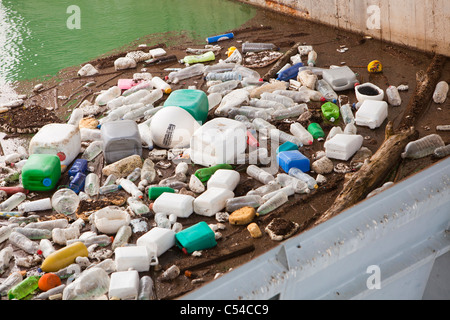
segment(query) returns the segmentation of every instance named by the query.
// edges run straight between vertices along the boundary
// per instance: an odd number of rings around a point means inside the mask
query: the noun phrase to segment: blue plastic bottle
[[[79,172],[83,173],[84,175],[88,170],[88,161],[85,159],[76,159],[71,168],[68,170],[69,178],[73,177]]]
[[[75,175],[72,179],[69,184],[69,189],[73,190],[76,194],[79,194],[80,191],[84,190],[84,188],[86,176],[84,173],[80,172],[79,172],[75,174]]]
[[[304,64],[300,62],[286,69],[279,73],[277,80],[282,81],[288,81],[297,77],[299,70],[299,68],[304,66]]]
[[[234,34],[232,33],[228,33],[226,34],[219,35],[208,37],[206,40],[208,44],[214,43],[219,41],[232,39],[234,38]]]

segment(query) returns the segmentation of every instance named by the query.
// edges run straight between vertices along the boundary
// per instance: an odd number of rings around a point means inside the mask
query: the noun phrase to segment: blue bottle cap
[[[52,182],[53,181],[49,178],[45,178],[44,180],[43,178],[42,184],[47,187],[51,186]]]

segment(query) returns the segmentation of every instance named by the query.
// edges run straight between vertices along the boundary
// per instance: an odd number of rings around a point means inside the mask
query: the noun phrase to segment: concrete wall
[[[450,0],[445,0],[239,0],[243,2],[259,6],[287,14],[304,18],[336,27],[369,35],[379,39],[402,45],[410,46],[428,52],[434,52],[450,56]]]

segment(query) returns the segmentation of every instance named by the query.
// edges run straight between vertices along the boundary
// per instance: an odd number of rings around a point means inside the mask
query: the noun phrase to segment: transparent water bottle
[[[38,243],[35,242],[31,240],[24,235],[18,232],[12,231],[9,237],[9,241],[14,245],[26,252],[30,254],[37,254],[39,247]]]
[[[278,110],[282,110],[286,108],[283,104],[277,101],[270,100],[252,99],[251,99],[249,103],[250,105],[251,106],[259,108],[271,109]]]
[[[288,201],[288,196],[283,192],[279,192],[268,200],[257,209],[257,215],[260,216],[265,215],[280,207]]]
[[[141,103],[145,105],[146,106],[152,105],[159,100],[164,96],[163,91],[159,89],[157,89],[149,92],[145,97],[138,101]]]
[[[156,212],[154,216],[154,220],[157,226],[161,228],[165,228],[169,229],[171,228],[171,224],[168,218],[167,214],[160,212]]]
[[[81,242],[85,244],[88,248],[91,245],[96,244],[102,247],[108,246],[112,241],[111,237],[105,234],[103,234],[99,235],[91,236],[85,239],[80,239],[82,238],[76,239],[71,239],[66,241],[66,245],[68,246],[76,242]]]
[[[444,103],[447,97],[449,89],[449,86],[447,82],[445,81],[440,81],[436,86],[435,90],[433,94],[433,99],[435,103],[440,104]]]
[[[283,104],[286,108],[293,107],[295,104],[294,100],[291,98],[287,96],[282,95],[273,93],[274,92],[265,92],[261,94],[261,100],[269,100],[277,102]]]
[[[314,140],[313,136],[300,124],[300,123],[296,122],[291,124],[290,128],[290,132],[291,132],[293,136],[300,140],[303,145],[312,145]]]
[[[130,226],[128,225],[124,225],[120,227],[115,236],[112,245],[112,250],[114,250],[119,247],[121,247],[127,244],[129,240],[132,235],[132,230]]]
[[[253,52],[259,52],[269,50],[273,50],[277,48],[274,43],[256,43],[246,42],[242,44],[242,53]]]
[[[143,81],[141,82],[135,86],[131,87],[131,88],[124,91],[122,95],[124,97],[130,96],[131,94],[136,93],[136,92],[141,90],[145,90],[149,91],[149,90],[153,89],[153,84],[149,81]]]
[[[231,71],[227,72],[224,72],[220,73],[212,72],[207,74],[205,78],[206,81],[212,81],[217,80],[224,81],[237,80],[241,81],[242,79],[242,75],[239,73],[235,71]]]
[[[118,180],[119,185],[127,192],[136,198],[143,198],[143,194],[135,184],[131,181],[127,179],[123,178],[122,178]]]
[[[270,182],[275,180],[275,177],[269,173],[265,171],[259,167],[255,165],[249,165],[246,171],[249,176],[255,179],[264,184],[268,184]]]
[[[307,62],[308,66],[313,67],[316,65],[317,57],[317,53],[313,50],[311,50],[308,54],[308,60]]]
[[[434,151],[434,156],[438,158],[443,158],[449,155],[450,153],[450,144],[448,145],[436,148]]]
[[[99,185],[100,183],[98,175],[92,172],[93,173],[89,173],[86,177],[85,184],[85,188],[84,190],[87,195],[92,196],[98,195],[99,191]]]
[[[96,104],[100,106],[106,105],[108,102],[115,98],[116,98],[121,95],[121,89],[117,86],[113,86],[104,92],[98,95],[95,101]]]
[[[170,72],[168,76],[168,80],[176,85],[179,81],[196,76],[201,75],[204,73],[205,67],[202,63],[198,63],[197,64],[187,67],[178,71]]]
[[[12,272],[0,285],[0,296],[6,296],[9,290],[16,286],[18,284],[23,281],[23,277],[21,272],[17,271],[16,272]]]
[[[10,226],[2,226],[0,229],[0,244],[7,240],[9,237],[9,236],[13,230]]]
[[[239,80],[230,80],[225,82],[224,82],[210,86],[207,90],[207,91],[209,94],[214,93],[222,93],[222,94],[230,90],[236,89],[240,82]]]
[[[345,104],[340,107],[340,113],[343,120],[346,125],[355,121],[354,115],[350,104],[348,103],[349,104]]]
[[[45,258],[51,254],[52,253],[56,251],[52,243],[49,239],[41,239],[40,243],[39,244],[39,249],[42,253],[42,254]]]
[[[260,111],[255,109],[249,109],[252,107],[246,108],[243,107],[239,108],[232,108],[232,109],[228,111],[228,117],[233,118],[238,115],[242,115],[245,116],[250,119],[260,118],[266,120],[270,118],[269,114],[264,111]]]
[[[156,177],[156,172],[155,170],[153,161],[151,159],[147,158],[148,159],[145,159],[141,170],[141,174],[140,178],[141,180],[145,180],[149,183],[152,183]]]
[[[153,291],[153,286],[154,284],[152,278],[146,275],[140,278],[139,285],[138,300],[153,300],[155,299]]]
[[[141,174],[141,170],[143,170],[139,167],[136,167],[127,177],[127,179],[133,182],[137,181],[140,178]]]
[[[131,209],[135,214],[140,215],[148,213],[150,210],[148,206],[138,199],[133,197],[129,197],[127,200],[127,202]]]
[[[281,120],[294,117],[298,117],[299,116],[305,112],[309,110],[306,104],[298,104],[294,106],[283,110],[277,110],[272,113],[272,119],[277,120]]]
[[[267,121],[261,118],[255,118],[252,122],[257,130],[259,131],[263,131],[264,130],[268,133],[269,130],[272,129],[276,129],[276,127]]]
[[[435,149],[445,146],[443,139],[439,135],[435,134],[431,134],[415,141],[409,142],[406,146],[404,151],[401,155],[402,158],[417,159],[425,157],[434,153]]]
[[[315,179],[309,175],[303,172],[299,169],[294,167],[289,170],[288,174],[293,177],[305,182],[308,186],[309,189],[317,189],[318,187],[318,185]]]
[[[317,81],[317,91],[319,91],[325,99],[326,100],[335,103],[337,102],[338,96],[331,86],[325,80],[321,79]]]
[[[124,105],[125,97],[126,96],[120,96],[116,98],[115,98],[107,103],[107,109],[109,110],[113,110],[120,107]]]
[[[1,250],[0,251],[0,275],[1,275],[8,269],[9,265],[10,262],[13,256],[13,248],[9,246]]]
[[[179,276],[180,272],[179,266],[173,265],[172,266],[165,270],[160,277],[161,280],[164,281],[169,281],[174,279]]]
[[[256,79],[259,81],[261,77],[259,73],[257,71],[250,68],[244,66],[240,64],[236,64],[233,70],[241,75],[243,79],[247,78],[252,79]]]
[[[310,193],[310,190],[306,182],[303,181],[295,178],[283,173],[277,175],[276,179],[277,183],[278,183],[283,187],[291,186],[294,190],[295,193],[300,194],[306,194]]]
[[[237,197],[228,199],[226,202],[226,206],[225,207],[227,212],[233,212],[243,207],[252,207],[256,208],[263,204],[262,196],[258,195],[247,195],[245,196]]]
[[[303,145],[301,141],[296,137],[281,130],[277,129],[271,129],[269,133],[272,140],[279,141],[280,144],[287,143],[285,142],[290,142],[297,145],[297,146],[302,147]]]
[[[295,194],[295,191],[293,185],[287,185],[279,190],[271,192],[267,194],[262,197],[262,200],[264,203],[276,195],[277,195],[277,193],[281,192],[285,193],[288,197]]]
[[[99,194],[103,195],[116,192],[122,189],[123,188],[119,185],[113,184],[108,184],[110,185],[105,185],[99,188]]]
[[[147,112],[149,110],[154,108],[153,105],[149,104],[151,105],[144,105],[143,107],[133,110],[132,110],[124,115],[122,118],[122,120],[132,120],[137,121],[142,118],[144,117],[145,112]]]
[[[12,195],[6,200],[0,204],[0,211],[8,212],[11,211],[24,201],[26,198],[26,194],[21,192],[19,192]]]
[[[85,160],[91,161],[99,155],[103,150],[103,142],[99,140],[97,140],[92,142],[91,142],[87,148],[84,151],[81,157],[83,159],[87,159]]]
[[[66,286],[63,292],[62,300],[92,300],[103,295],[107,293],[109,289],[110,279],[106,271],[101,268],[96,267],[89,269],[85,270],[81,275],[72,282]]]
[[[52,233],[51,231],[46,229],[30,228],[17,227],[12,230],[16,232],[20,233],[25,236],[29,239],[31,240],[50,239],[52,238]]]

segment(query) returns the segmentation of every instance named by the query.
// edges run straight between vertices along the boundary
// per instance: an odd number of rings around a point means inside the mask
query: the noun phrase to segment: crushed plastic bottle
[[[280,207],[288,201],[288,196],[283,192],[279,192],[274,196],[272,197],[263,204],[256,210],[256,214],[259,216],[265,215]]]
[[[303,172],[299,169],[294,167],[289,170],[288,174],[291,176],[307,183],[309,189],[317,189],[318,187],[318,185],[315,179],[306,173]]]
[[[393,86],[389,86],[386,90],[387,100],[388,98],[388,103],[394,107],[399,106],[402,104],[402,100],[401,98],[398,90],[397,87]]]
[[[153,300],[155,299],[153,291],[153,281],[151,277],[147,275],[144,276],[140,278],[139,287],[138,300]]]
[[[445,146],[443,139],[439,135],[435,134],[431,134],[415,141],[409,142],[406,146],[404,151],[401,155],[402,158],[417,159],[425,157],[434,153],[435,149]]]
[[[107,293],[109,288],[110,279],[106,271],[101,268],[96,267],[89,269],[85,270],[81,275],[72,282],[65,287],[63,293],[62,300],[93,300]]]
[[[436,148],[434,151],[434,156],[438,158],[443,158],[449,155],[450,153],[450,144],[448,145]]]
[[[8,212],[14,209],[26,199],[26,194],[21,192],[19,192],[12,195],[6,200],[2,203],[0,205],[0,211]]]
[[[330,102],[336,103],[338,99],[338,95],[326,81],[322,79],[321,79],[317,81],[317,91],[319,91],[321,93],[325,100],[329,101]]]
[[[246,171],[249,176],[255,179],[264,184],[268,184],[270,182],[275,180],[275,177],[269,173],[265,171],[259,167],[255,165],[249,165]]]
[[[131,227],[127,225],[124,225],[120,227],[115,236],[112,245],[112,250],[114,250],[119,247],[121,247],[127,244],[129,239],[132,235],[132,231]]]
[[[12,260],[13,256],[13,248],[10,246],[7,247],[0,250],[0,276],[8,269],[10,261]]]
[[[39,245],[35,242],[31,240],[24,235],[18,232],[12,231],[9,237],[9,241],[14,245],[26,252],[30,254],[35,254],[37,253],[39,249]]]
[[[85,184],[85,193],[89,195],[89,196],[93,196],[98,195],[99,191],[99,182],[100,184],[99,178],[97,174],[92,172],[93,173],[89,173],[86,177]]]

